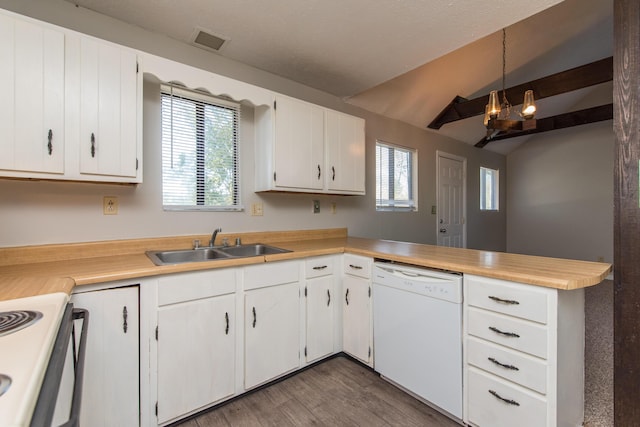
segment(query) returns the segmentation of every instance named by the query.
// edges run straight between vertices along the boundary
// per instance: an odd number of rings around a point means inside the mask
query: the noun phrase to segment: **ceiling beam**
[[[533,129],[518,131],[501,131],[492,136],[486,137],[476,143],[474,147],[482,148],[492,141],[502,140],[522,136],[577,126],[602,121],[613,119],[613,103],[581,110],[562,114],[539,119],[537,119],[536,127]]]
[[[603,83],[613,79],[613,56],[551,75],[506,89],[506,95],[513,105],[522,104],[525,90],[533,90],[536,99],[540,99]],[[489,94],[469,100],[459,96],[455,97],[427,127],[433,129],[439,129],[445,124],[475,116],[484,114]]]

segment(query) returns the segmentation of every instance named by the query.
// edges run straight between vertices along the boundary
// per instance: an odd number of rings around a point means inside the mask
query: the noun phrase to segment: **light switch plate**
[[[319,200],[313,200],[313,213],[315,214],[320,213],[320,204]]]

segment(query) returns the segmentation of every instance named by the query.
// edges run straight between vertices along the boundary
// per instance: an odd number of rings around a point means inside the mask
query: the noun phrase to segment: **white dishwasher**
[[[462,275],[391,263],[375,262],[373,270],[374,368],[382,377],[408,391],[452,417],[462,420]]]

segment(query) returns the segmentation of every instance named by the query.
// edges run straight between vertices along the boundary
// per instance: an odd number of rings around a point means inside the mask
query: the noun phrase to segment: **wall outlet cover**
[[[117,215],[118,213],[118,198],[115,196],[107,196],[103,197],[103,214],[106,215]]]
[[[320,213],[320,204],[319,200],[313,200],[313,213],[315,214]]]

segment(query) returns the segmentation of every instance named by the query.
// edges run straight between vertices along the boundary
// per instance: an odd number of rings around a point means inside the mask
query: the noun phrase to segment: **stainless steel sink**
[[[146,252],[147,256],[157,265],[177,264],[184,263],[209,261],[221,259],[229,259],[231,256],[214,248],[200,248],[196,249],[175,250],[163,251],[150,251]]]
[[[284,249],[276,247],[258,243],[259,244],[252,244],[232,246],[225,247],[219,248],[220,251],[230,255],[234,257],[247,257],[265,255],[284,253],[291,252],[291,251]]]
[[[290,251],[272,246],[261,244],[249,244],[247,245],[242,245],[223,247],[209,247],[194,249],[171,250],[165,251],[147,251],[146,254],[156,265],[164,265],[210,261],[225,259],[242,258],[265,255],[290,252]]]

